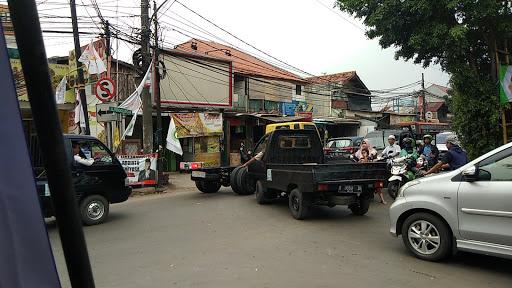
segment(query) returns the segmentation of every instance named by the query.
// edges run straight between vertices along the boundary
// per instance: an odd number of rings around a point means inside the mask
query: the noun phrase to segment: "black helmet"
[[[408,137],[404,139],[403,140],[403,145],[405,149],[412,149],[414,147],[413,144],[413,139]]]

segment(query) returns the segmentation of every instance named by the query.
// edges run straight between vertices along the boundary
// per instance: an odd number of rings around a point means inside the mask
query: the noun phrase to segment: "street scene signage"
[[[218,113],[173,113],[172,116],[174,120],[176,127],[177,134],[177,138],[196,137],[215,135],[219,135],[223,133],[222,126],[222,114]]]
[[[123,115],[128,115],[128,116],[133,114],[131,110],[123,108],[115,107],[109,107],[109,111]]]
[[[96,83],[95,88],[95,94],[98,99],[103,102],[106,102],[110,100],[115,96],[116,92],[116,88],[115,84],[113,80],[107,77],[101,79]]]
[[[117,108],[117,104],[115,103],[101,103],[96,105],[96,111],[97,121],[100,122],[105,122],[118,121],[120,118],[119,113],[116,113],[110,109],[113,108]]]

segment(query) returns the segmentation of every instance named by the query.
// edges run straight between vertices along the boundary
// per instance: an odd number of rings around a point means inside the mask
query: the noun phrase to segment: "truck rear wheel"
[[[302,220],[308,216],[311,203],[305,198],[307,198],[297,187],[290,192],[289,199],[289,208],[293,217],[298,220]]]
[[[254,181],[250,180],[247,174],[247,169],[246,167],[242,167],[238,172],[236,176],[237,186],[239,192],[237,193],[240,195],[250,195],[254,193],[255,192]]]
[[[218,182],[216,182],[196,181],[196,186],[198,189],[199,190],[204,193],[214,193],[218,192],[221,186],[222,185]]]
[[[355,215],[360,216],[364,215],[368,212],[370,205],[370,200],[368,197],[364,197],[363,194],[359,199],[357,203],[352,204],[349,208],[352,212]]]
[[[240,165],[239,167],[237,167],[231,172],[230,177],[230,185],[232,189],[236,194],[240,194],[240,188],[239,188],[237,179],[238,179],[237,175],[242,168]]]
[[[100,224],[100,223],[104,222],[107,217],[109,213],[109,204],[108,200],[104,197],[100,195],[90,195],[83,199],[80,203],[80,210],[82,221],[87,226]]]

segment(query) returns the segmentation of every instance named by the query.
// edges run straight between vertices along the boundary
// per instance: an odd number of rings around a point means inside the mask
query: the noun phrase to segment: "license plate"
[[[360,185],[343,185],[345,186],[340,186],[338,191],[342,193],[361,193],[362,191],[362,186]]]
[[[206,173],[201,171],[192,171],[192,177],[200,178],[204,178],[206,177]]]

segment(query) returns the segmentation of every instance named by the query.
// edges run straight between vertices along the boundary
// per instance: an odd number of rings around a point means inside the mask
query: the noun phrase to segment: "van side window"
[[[488,158],[482,161],[479,166],[479,181],[512,181],[512,149],[507,149]]]
[[[95,141],[88,141],[86,145],[90,147],[91,154],[93,154],[91,156],[95,161],[93,165],[99,164],[98,165],[110,164],[113,162],[112,158],[110,154],[103,145]]]

